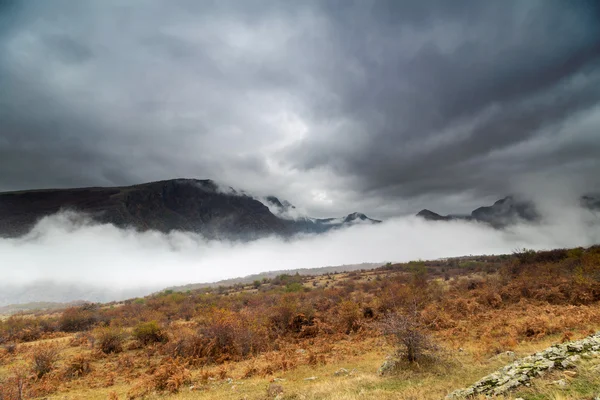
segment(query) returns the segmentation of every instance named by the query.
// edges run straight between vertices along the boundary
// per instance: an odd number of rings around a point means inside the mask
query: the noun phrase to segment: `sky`
[[[182,177],[214,180],[261,196],[272,194],[288,200],[315,216],[336,216],[359,210],[382,220],[428,208],[441,213],[466,212],[515,192],[551,188],[581,194],[600,190],[600,4],[596,1],[532,0],[478,1],[323,0],[319,1],[199,1],[105,0],[101,1],[35,0],[24,2],[5,0],[0,1],[0,191],[27,189],[125,185]]]

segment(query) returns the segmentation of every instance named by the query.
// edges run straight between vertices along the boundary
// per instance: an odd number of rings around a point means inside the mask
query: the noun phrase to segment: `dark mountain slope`
[[[73,210],[86,212],[99,222],[110,223],[122,228],[131,227],[141,230],[156,230],[164,232],[179,230],[201,233],[209,237],[218,237],[222,235],[229,237],[249,238],[271,234],[290,234],[293,230],[289,223],[274,216],[265,205],[248,196],[220,192],[215,183],[209,180],[177,179],[125,187],[69,189],[0,193],[0,231],[6,236],[14,236],[23,234],[30,230],[38,219],[62,210]]]
[[[178,230],[200,233],[210,238],[220,238],[248,240],[270,235],[289,236],[299,232],[318,233],[353,224],[358,221],[372,223],[378,222],[358,213],[351,214],[344,218],[330,219],[332,224],[324,224],[313,218],[292,219],[273,214],[266,205],[246,194],[233,189],[221,190],[212,180],[174,179],[124,187],[39,190],[0,193],[0,236],[13,237],[25,234],[43,217],[65,210],[85,212],[98,222],[109,223],[121,228],[131,227],[140,230],[157,230],[163,232]],[[289,203],[272,197],[267,200],[286,210],[294,207]]]
[[[476,221],[489,224],[497,228],[501,228],[520,221],[533,222],[539,221],[541,217],[536,208],[534,203],[527,201],[515,199],[512,195],[496,201],[492,206],[479,207],[471,212],[470,216],[449,215],[445,216],[436,213],[426,209],[420,211],[416,216],[432,221],[440,221],[463,220]],[[593,196],[587,195],[580,198],[580,205],[584,208],[593,211],[600,210],[600,199]]]
[[[487,207],[479,207],[471,213],[471,217],[476,221],[485,222],[497,227],[505,226],[520,220],[532,222],[541,219],[535,208],[533,203],[526,201],[517,201],[511,195],[505,198],[497,201],[491,206]]]
[[[470,216],[451,215],[443,216],[426,209],[420,211],[416,216],[433,221],[443,221],[460,220],[475,221],[487,223],[497,228],[503,227],[521,220],[530,221],[536,221],[540,218],[533,203],[526,201],[516,200],[513,196],[509,196],[497,201],[491,206],[480,207],[472,211]]]

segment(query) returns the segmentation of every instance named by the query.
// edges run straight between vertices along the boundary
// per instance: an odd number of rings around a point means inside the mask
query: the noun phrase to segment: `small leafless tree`
[[[401,358],[411,363],[417,362],[427,357],[433,357],[438,349],[438,348],[427,331],[427,327],[423,322],[415,301],[404,313],[397,312],[389,314],[381,324],[381,328],[384,335],[390,337],[397,348],[397,355]]]

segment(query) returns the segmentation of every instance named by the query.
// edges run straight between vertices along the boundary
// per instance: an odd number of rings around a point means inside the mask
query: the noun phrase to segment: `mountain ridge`
[[[380,221],[352,214],[341,218],[339,223],[324,224],[322,219],[306,218],[297,220],[273,213],[267,205],[243,191],[232,188],[223,189],[215,182],[209,179],[176,178],[127,186],[29,190],[0,193],[0,236],[17,237],[26,234],[43,217],[67,210],[87,213],[96,222],[109,223],[121,228],[134,228],[141,231],[154,230],[165,232],[176,230],[199,233],[211,239],[250,240],[272,235],[287,237],[300,233],[320,233],[350,225],[356,218],[373,224]],[[269,196],[281,207],[296,208],[287,201],[281,202],[273,196]]]
[[[423,209],[415,215],[429,221],[451,221],[455,220],[470,221],[485,223],[497,228],[503,228],[509,225],[519,222],[539,222],[542,218],[534,203],[530,201],[516,198],[515,196],[510,195],[496,201],[493,205],[479,207],[474,210],[468,215],[458,215],[454,214],[442,215],[427,209]],[[584,195],[579,198],[580,206],[591,211],[600,210],[600,199],[590,195]]]

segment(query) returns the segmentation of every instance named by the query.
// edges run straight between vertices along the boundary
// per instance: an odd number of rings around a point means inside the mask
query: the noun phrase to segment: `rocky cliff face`
[[[244,193],[230,188],[222,190],[212,180],[176,179],[124,187],[41,190],[0,193],[0,235],[7,237],[19,236],[28,232],[40,218],[65,210],[85,212],[98,222],[113,224],[118,227],[167,232],[174,230],[188,231],[202,234],[209,238],[249,240],[270,235],[289,236],[299,232],[318,233],[338,227],[351,225],[351,221],[328,225],[319,224],[316,219],[295,220],[276,215],[262,202]],[[273,197],[276,206],[286,210],[294,206],[286,202],[282,203]]]

